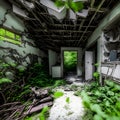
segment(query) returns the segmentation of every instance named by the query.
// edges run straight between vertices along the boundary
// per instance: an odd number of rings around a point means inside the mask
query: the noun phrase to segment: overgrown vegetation
[[[33,94],[32,88],[37,88],[36,91],[39,87],[40,90],[44,90],[45,88],[43,87],[48,87],[49,91],[48,95],[49,97],[49,94],[54,94],[55,99],[61,96],[59,92],[55,93],[52,92],[51,90],[56,87],[61,85],[65,85],[65,80],[57,79],[53,79],[49,76],[45,66],[35,63],[34,65],[30,65],[29,68],[25,69],[23,68],[25,67],[17,67],[21,65],[6,63],[2,61],[0,61],[0,98],[1,104],[5,104],[10,103],[16,104],[16,102],[20,104],[18,107],[21,105],[21,106],[24,107],[23,111],[21,107],[21,110],[22,112],[26,110],[28,110],[30,105],[33,104],[33,100],[38,98]],[[41,120],[45,120],[47,111],[48,110],[46,106],[41,112],[38,117]],[[11,80],[8,78],[12,76],[6,76],[6,72],[8,72],[13,75]],[[13,115],[18,113],[17,112],[13,114],[12,118],[13,117],[18,118],[16,117],[21,117],[20,115],[21,113],[17,115]],[[27,120],[31,120],[32,119],[31,115],[30,117],[26,117]],[[3,115],[2,117],[8,117]],[[51,101],[53,100],[49,98]],[[24,118],[24,114],[22,117]],[[9,111],[9,106],[8,109]],[[15,108],[17,109],[17,107]]]
[[[57,92],[54,92],[53,96],[55,99],[63,96],[64,94],[64,93],[60,91],[55,91]]]
[[[49,107],[47,106],[45,106],[41,111],[39,114],[30,116],[28,116],[23,120],[46,120],[49,116]]]
[[[105,86],[102,87],[98,85],[99,84],[95,82],[90,85],[91,86],[87,86],[86,85],[85,90],[83,90],[81,94],[83,99],[83,103],[86,108],[86,113],[83,118],[83,120],[119,120],[120,118],[120,93],[119,95],[120,91],[120,86],[117,84],[109,80],[106,80],[105,82]]]
[[[26,102],[28,99],[31,92],[30,87],[35,87],[33,86],[42,87],[46,87],[50,86],[55,87],[65,84],[65,82],[64,80],[60,80],[52,79],[45,70],[43,65],[38,64],[34,64],[36,65],[31,66],[31,68],[26,71],[23,69],[18,69],[17,70],[16,65],[4,63],[5,62],[1,61],[0,66],[1,71],[0,74],[0,85],[2,90],[1,91],[2,98],[4,99],[4,102],[8,102],[17,101]],[[15,71],[17,76],[13,76],[16,78],[13,80],[8,79],[10,78],[6,78],[5,73],[8,70]],[[12,84],[7,84],[10,83]],[[3,101],[2,99],[1,101]]]
[[[77,60],[77,52],[75,51],[64,51],[64,69],[68,71],[71,71],[76,70]]]
[[[3,103],[16,101],[26,102],[30,96],[31,91],[30,87],[35,87],[33,86],[40,87],[46,87],[51,86],[53,88],[58,86],[63,85],[65,84],[65,80],[52,79],[48,74],[48,73],[43,65],[37,64],[37,63],[32,66],[25,71],[24,69],[20,68],[18,69],[16,64],[9,64],[2,61],[0,61],[0,90],[1,88],[0,94],[4,100],[4,102],[1,98],[1,101],[3,101]],[[7,71],[14,72],[14,80],[11,80],[5,76],[5,72]],[[8,84],[9,83],[11,84]]]
[[[34,66],[30,68],[29,73],[30,77],[27,82],[27,84],[30,84],[31,86],[46,87],[51,86],[55,87],[65,84],[65,80],[62,80],[54,79],[49,76],[47,71],[44,66],[36,63],[35,65],[34,63]]]
[[[99,81],[100,73],[97,71],[96,70],[93,74],[93,76],[98,83]],[[96,64],[93,65],[97,68],[99,65],[97,62]]]
[[[84,6],[82,1],[78,1],[76,2],[73,0],[64,0],[66,1],[60,0],[51,0],[54,1],[56,6],[59,7],[63,7],[64,5],[67,9],[71,9],[75,12],[78,12],[83,9]]]

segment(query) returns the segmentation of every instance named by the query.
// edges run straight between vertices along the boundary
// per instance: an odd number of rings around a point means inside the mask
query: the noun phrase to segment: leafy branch
[[[51,0],[55,2],[55,5],[59,8],[64,6],[68,9],[72,9],[74,12],[78,12],[82,10],[84,7],[83,2],[79,1],[75,2],[72,0],[65,0],[67,1],[59,0]]]

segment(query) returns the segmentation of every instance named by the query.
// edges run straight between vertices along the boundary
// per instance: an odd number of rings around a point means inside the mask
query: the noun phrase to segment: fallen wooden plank
[[[22,103],[20,102],[13,102],[9,103],[6,103],[2,105],[0,105],[0,108],[3,108],[7,106],[7,107],[13,105],[20,105]]]
[[[53,102],[46,102],[48,103],[44,103],[35,107],[31,108],[31,110],[29,110],[25,113],[23,114],[27,115],[31,114],[35,112],[37,112],[41,110],[46,106],[52,106],[53,104]]]
[[[50,96],[47,97],[40,100],[40,103],[44,103],[50,101],[52,101],[54,99]]]
[[[48,102],[53,101],[53,100],[52,96],[50,96],[46,97],[41,99],[42,100],[36,99],[37,102],[33,105],[34,107],[40,105],[40,104]]]

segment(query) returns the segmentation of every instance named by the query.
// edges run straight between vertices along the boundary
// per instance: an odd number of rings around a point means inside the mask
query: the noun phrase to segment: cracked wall
[[[16,45],[16,44],[1,40],[0,41],[0,60],[2,60],[6,63],[12,64],[16,64],[18,68],[25,69],[31,64],[34,63],[41,63],[43,57],[45,57],[45,55],[43,51],[42,51],[38,48],[36,46],[32,40],[26,38],[25,34],[22,34],[21,44],[20,45]],[[0,27],[5,27],[10,29],[16,32],[16,31],[18,32],[20,31],[21,33],[25,31],[25,28],[23,22],[15,16],[12,12],[11,7],[3,0],[1,1],[0,2]],[[14,73],[10,73],[11,75]],[[9,11],[9,12],[6,11],[10,10]],[[10,70],[9,72],[11,72]]]

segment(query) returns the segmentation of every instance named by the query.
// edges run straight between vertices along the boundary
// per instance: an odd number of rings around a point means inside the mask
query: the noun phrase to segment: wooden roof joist
[[[53,32],[51,33],[56,32],[61,32],[59,33],[64,32],[66,33],[67,32],[73,33],[71,32],[79,33],[83,33],[85,31],[81,31],[69,30],[49,30],[51,31],[47,30],[49,31],[45,30],[43,30],[39,29],[41,30],[37,29],[39,30],[34,30],[32,31],[39,32],[44,32],[49,33]],[[86,31],[86,33],[93,32],[91,31]]]
[[[47,26],[50,26],[55,27],[53,26],[58,27],[63,27],[61,26],[70,27],[79,27],[81,25],[79,24],[74,25],[68,24],[50,24]],[[93,25],[89,26],[91,28],[96,28],[98,26],[91,26]],[[84,28],[89,27],[87,26],[81,26]]]
[[[80,46],[85,47],[86,44],[88,39],[97,27],[102,19],[107,15],[108,11],[112,9],[117,3],[118,5],[119,0],[89,0],[89,3],[85,4],[85,9],[88,8],[89,10],[86,18],[82,18],[82,17],[77,15],[76,18],[77,19],[71,19],[67,16],[65,16],[65,18],[60,20],[56,17],[48,13],[46,6],[42,5],[40,2],[40,0],[30,0],[30,2],[34,4],[34,8],[30,9],[30,7],[26,6],[21,2],[20,1],[22,0],[9,0],[11,5],[11,6],[15,5],[20,8],[27,13],[28,19],[23,18],[23,19],[19,16],[18,16],[21,20],[24,20],[25,25],[28,36],[35,41],[35,43],[40,47],[38,48],[46,49],[53,48],[56,50],[63,46],[75,47],[75,46],[79,47]],[[26,1],[28,0],[24,0]]]
[[[47,39],[43,41],[45,41],[47,40],[48,41],[58,42],[62,41],[67,42],[80,41],[78,40],[74,40],[76,39],[72,40],[73,39],[67,40],[61,40],[51,39]]]
[[[67,35],[62,36],[60,35],[49,35],[45,34],[47,35],[35,35],[35,37],[45,37],[43,38],[47,37],[51,37],[54,38],[52,37],[57,38],[70,38],[68,37],[77,38],[81,36],[79,35],[73,35],[75,36]]]

